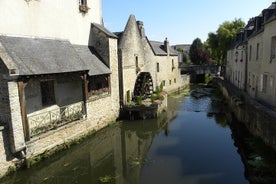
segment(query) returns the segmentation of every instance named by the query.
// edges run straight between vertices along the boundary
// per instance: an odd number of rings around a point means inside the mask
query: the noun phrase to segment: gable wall
[[[0,0],[0,34],[19,35],[27,35],[41,37],[47,37],[65,39],[69,39],[74,44],[88,45],[88,42],[91,22],[102,24],[102,17],[101,0],[87,0],[88,6],[90,8],[86,14],[82,14],[79,10],[79,0],[43,0],[39,1],[35,0],[30,0],[28,3],[24,0],[15,1],[5,0]]]

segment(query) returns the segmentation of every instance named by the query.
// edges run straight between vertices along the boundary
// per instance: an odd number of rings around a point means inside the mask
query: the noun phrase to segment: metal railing
[[[29,128],[30,136],[31,138],[43,133],[44,133],[50,130],[55,129],[63,125],[73,121],[81,119],[85,113],[84,108],[84,104],[83,102],[80,102],[66,106],[61,107],[45,112],[29,116],[27,117]]]

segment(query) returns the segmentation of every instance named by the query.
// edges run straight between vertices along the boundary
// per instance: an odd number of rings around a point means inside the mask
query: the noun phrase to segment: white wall
[[[79,0],[31,0],[27,3],[26,0],[0,0],[0,34],[9,35],[23,35],[41,37],[45,37],[65,39],[69,39],[74,44],[88,45],[88,42],[91,22],[102,24],[102,0],[87,0],[88,6],[90,8],[86,14],[82,14],[79,10]]]

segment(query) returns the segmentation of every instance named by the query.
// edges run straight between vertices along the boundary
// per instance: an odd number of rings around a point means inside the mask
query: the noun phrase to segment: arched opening
[[[143,99],[150,98],[150,97],[153,92],[153,83],[152,78],[149,72],[141,72],[138,76],[136,80],[134,90],[134,94],[133,98],[135,99],[139,96],[141,96]]]

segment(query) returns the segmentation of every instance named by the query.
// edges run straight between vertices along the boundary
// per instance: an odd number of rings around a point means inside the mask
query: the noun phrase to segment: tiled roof
[[[151,47],[155,55],[164,56],[168,55],[167,54],[166,50],[165,49],[164,44],[163,42],[153,41],[149,41]],[[170,47],[170,55],[172,55],[177,56],[178,54],[174,49]]]
[[[12,61],[16,66],[20,75],[28,75],[49,74],[64,73],[69,72],[73,72],[89,70],[89,73],[104,72],[111,72],[107,67],[103,70],[102,62],[88,49],[88,46],[73,46],[70,42],[65,40],[45,39],[40,38],[18,37],[0,36],[0,44]],[[88,56],[92,56],[89,59]],[[101,69],[96,69],[98,67]]]

